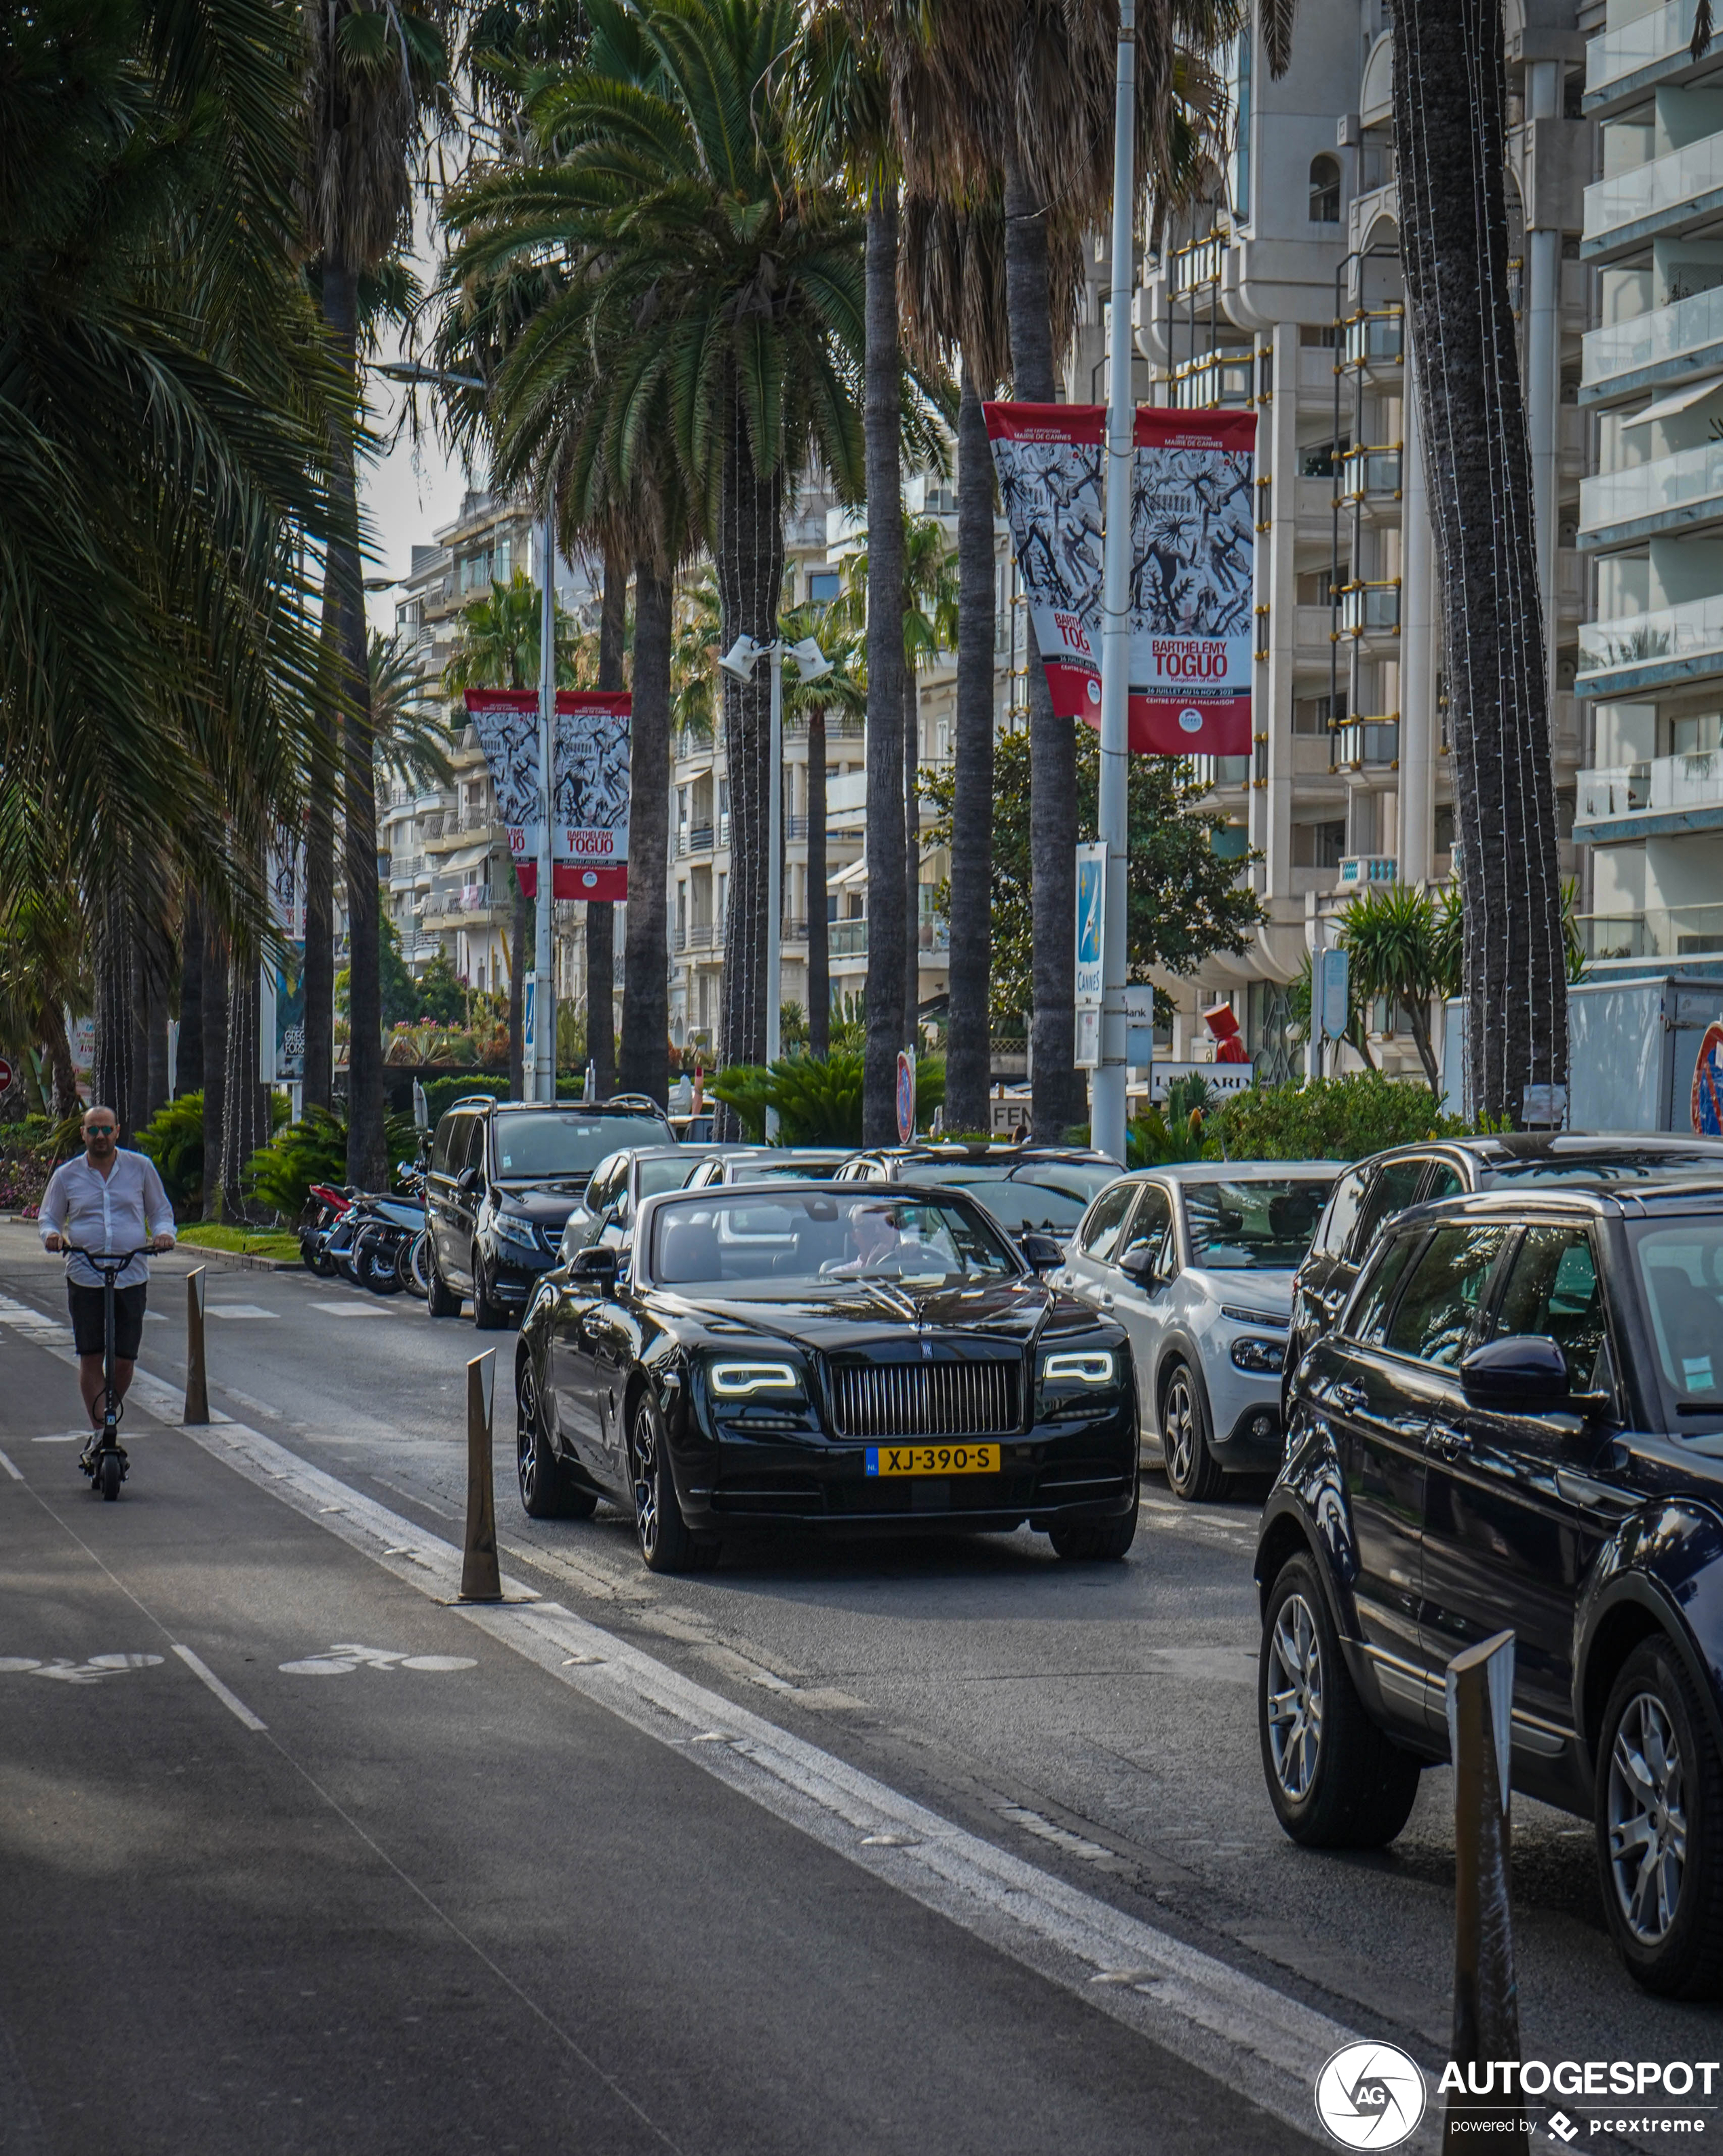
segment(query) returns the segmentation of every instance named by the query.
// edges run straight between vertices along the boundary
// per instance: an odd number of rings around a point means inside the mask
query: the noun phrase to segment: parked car
[[[1516,1635],[1510,1768],[1513,1787],[1592,1820],[1606,1918],[1627,1968],[1649,1989],[1690,1998],[1723,1991],[1723,1178],[1640,1184],[1612,1176],[1563,1188],[1523,1183],[1406,1213],[1386,1226],[1341,1314],[1292,1377],[1287,1455],[1263,1517],[1255,1563],[1263,1623],[1259,1701],[1262,1758],[1270,1799],[1285,1832],[1307,1846],[1376,1846],[1393,1839],[1411,1812],[1422,1765],[1445,1758],[1444,1668],[1454,1654],[1506,1628]]]
[[[1329,1326],[1344,1303],[1384,1223],[1410,1206],[1507,1183],[1536,1183],[1603,1178],[1638,1181],[1690,1170],[1723,1173],[1723,1142],[1658,1134],[1507,1133],[1403,1146],[1372,1156],[1341,1176],[1295,1281],[1285,1371],[1288,1382],[1303,1353]]]
[[[1093,1149],[1028,1143],[1013,1146],[951,1142],[869,1149],[852,1154],[837,1172],[837,1178],[966,1189],[982,1203],[1015,1238],[1030,1235],[1051,1238],[1062,1250],[1094,1196],[1119,1175],[1119,1163]]]
[[[600,1240],[616,1248],[628,1240],[639,1205],[646,1197],[682,1189],[723,1155],[709,1147],[654,1144],[623,1148],[608,1156],[594,1170],[579,1203],[564,1224],[558,1259],[566,1260],[577,1250]]]
[[[1273,1162],[1174,1165],[1116,1178],[1088,1208],[1053,1281],[1123,1322],[1132,1340],[1142,1434],[1158,1439],[1169,1485],[1182,1501],[1209,1500],[1221,1493],[1226,1473],[1276,1466],[1281,1446],[1280,1383],[1294,1278],[1340,1168],[1337,1163]]]
[[[481,1329],[501,1328],[525,1305],[532,1281],[556,1259],[563,1228],[599,1161],[626,1142],[657,1145],[672,1142],[668,1122],[659,1111],[604,1103],[530,1106],[474,1095],[454,1101],[436,1127],[426,1177],[428,1306],[433,1317],[458,1316],[464,1295],[473,1298],[474,1322]]]
[[[714,1188],[645,1199],[627,1245],[586,1247],[540,1281],[523,1323],[515,1361],[518,1479],[528,1513],[587,1516],[602,1495],[633,1511],[643,1559],[657,1572],[710,1565],[727,1528],[789,1522],[854,1529],[1009,1531],[1028,1520],[1066,1558],[1118,1559],[1131,1545],[1137,1510],[1137,1448],[1129,1342],[1118,1324],[1042,1283],[986,1211],[963,1194],[784,1183],[774,1190]]]
[[[695,1188],[782,1178],[827,1180],[853,1157],[853,1147],[780,1147],[750,1145],[727,1147],[712,1153],[696,1171],[687,1187]]]

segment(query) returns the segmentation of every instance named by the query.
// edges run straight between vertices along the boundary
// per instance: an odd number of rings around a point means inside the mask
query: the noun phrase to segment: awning
[[[827,877],[828,889],[860,886],[868,881],[868,868],[864,856],[836,873]]]
[[[464,849],[449,856],[437,860],[433,857],[430,864],[434,873],[445,877],[469,871],[487,861],[491,853],[491,845],[487,842]]]
[[[1623,422],[1623,428],[1650,424],[1674,417],[1723,387],[1723,373],[1714,372],[1696,382],[1690,382],[1679,390],[1657,401]]]

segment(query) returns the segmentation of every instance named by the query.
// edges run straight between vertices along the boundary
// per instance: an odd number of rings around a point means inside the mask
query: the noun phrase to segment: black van
[[[429,1312],[434,1317],[459,1316],[464,1297],[470,1295],[479,1329],[501,1328],[521,1311],[537,1275],[556,1263],[563,1226],[580,1201],[593,1168],[621,1147],[674,1144],[674,1135],[664,1114],[637,1101],[530,1105],[474,1095],[455,1101],[437,1126],[425,1183]]]

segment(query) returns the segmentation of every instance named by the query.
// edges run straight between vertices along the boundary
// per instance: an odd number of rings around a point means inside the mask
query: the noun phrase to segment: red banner
[[[1254,413],[1141,407],[1136,411],[1132,501],[1129,742],[1135,753],[1249,755],[1252,733]],[[985,408],[1006,516],[1055,711],[1099,726],[1104,578],[1102,547],[1105,413],[1105,407],[990,403]]]

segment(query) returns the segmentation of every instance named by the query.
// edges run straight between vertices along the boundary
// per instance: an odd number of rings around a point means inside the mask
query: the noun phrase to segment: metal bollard
[[[464,1601],[500,1601],[503,1599],[496,1543],[492,1459],[492,1414],[496,1355],[493,1349],[468,1362],[467,1407],[469,1474],[464,1565],[459,1599]]]
[[[1500,2120],[1501,2130],[1487,2130],[1491,2149],[1529,2156],[1529,2143],[1523,2120],[1522,2101],[1497,2084],[1503,2062],[1519,2062],[1520,2052],[1510,1902],[1511,1836],[1510,1778],[1515,1634],[1500,1632],[1456,1656],[1447,1666],[1446,1708],[1455,1780],[1456,1943],[1452,2058],[1467,2087],[1449,2091],[1444,2127],[1444,2148],[1471,2150],[1476,2147],[1479,2119]],[[1486,2094],[1472,2093],[1474,2081],[1484,2081]]]
[[[210,1421],[207,1383],[204,1322],[206,1269],[199,1265],[187,1275],[187,1379],[183,1423],[187,1424],[205,1424]]]

